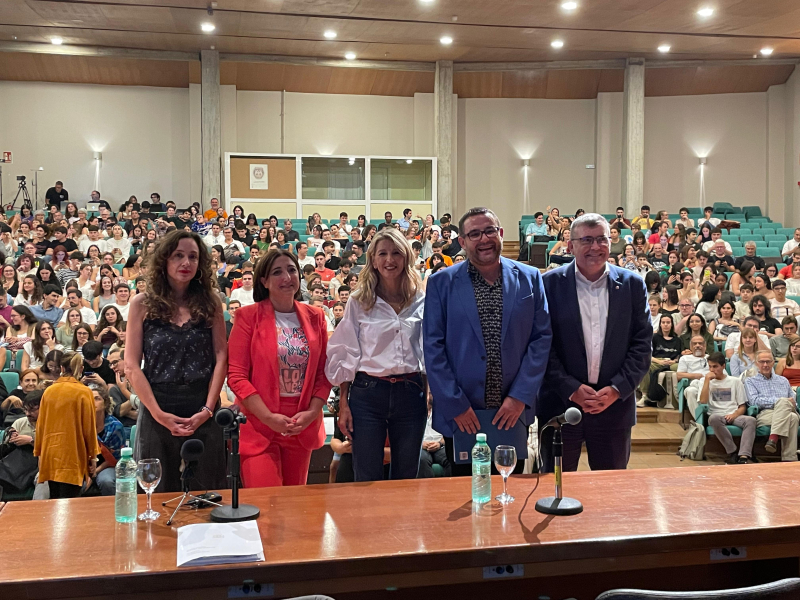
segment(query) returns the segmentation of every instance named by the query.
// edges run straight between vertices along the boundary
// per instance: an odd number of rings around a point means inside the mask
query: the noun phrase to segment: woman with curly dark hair
[[[137,458],[159,458],[162,466],[162,478],[157,488],[159,492],[180,491],[180,448],[188,438],[201,439],[206,449],[195,474],[198,487],[207,489],[227,487],[225,449],[221,428],[214,423],[212,418],[227,371],[227,344],[223,308],[218,299],[209,251],[198,234],[185,230],[176,230],[164,235],[147,258],[147,292],[135,296],[131,301],[126,338],[125,371],[141,402],[135,451]]]

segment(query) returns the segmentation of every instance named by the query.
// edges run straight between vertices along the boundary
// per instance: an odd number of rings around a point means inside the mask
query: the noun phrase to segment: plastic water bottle
[[[486,442],[486,433],[478,433],[476,437],[476,443],[472,450],[472,501],[476,504],[485,504],[491,500],[491,450]]]
[[[122,523],[132,523],[136,521],[137,517],[137,466],[136,462],[133,458],[133,452],[132,448],[127,447],[121,449],[121,458],[115,467],[116,483],[115,506],[115,517],[117,522]]]

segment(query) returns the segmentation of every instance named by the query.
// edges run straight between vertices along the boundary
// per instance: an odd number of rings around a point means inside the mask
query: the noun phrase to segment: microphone
[[[180,455],[184,462],[188,464],[198,461],[204,452],[204,444],[202,440],[196,439],[189,439],[182,444]]]
[[[217,424],[224,429],[228,429],[234,426],[235,423],[239,424],[246,423],[246,416],[236,409],[226,408],[221,408],[216,413],[214,418]]]
[[[582,419],[582,413],[578,408],[570,407],[562,414],[553,418],[546,423],[545,427],[554,426],[559,426],[564,424],[577,425]]]

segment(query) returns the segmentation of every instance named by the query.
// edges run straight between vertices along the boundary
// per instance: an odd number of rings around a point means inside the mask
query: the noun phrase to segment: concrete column
[[[639,214],[641,205],[644,204],[644,112],[645,90],[645,60],[641,58],[629,58],[627,62],[625,72],[623,102],[623,147],[622,170],[622,198],[626,214],[632,216]]]
[[[435,150],[437,161],[438,177],[437,184],[438,196],[437,217],[445,213],[452,213],[454,208],[452,194],[453,184],[452,180],[453,98],[453,61],[439,61],[436,63],[434,100]]]
[[[210,50],[201,50],[201,134],[202,156],[202,194],[201,203],[204,208],[210,206],[209,201],[213,197],[221,198],[221,134],[219,52]]]

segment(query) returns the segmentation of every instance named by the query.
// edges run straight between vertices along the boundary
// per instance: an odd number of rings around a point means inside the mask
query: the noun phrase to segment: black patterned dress
[[[181,327],[168,322],[146,319],[143,323],[143,370],[161,410],[185,418],[193,416],[205,405],[215,362],[212,328],[190,322]],[[222,430],[213,419],[208,419],[191,437],[174,437],[170,431],[155,420],[142,403],[139,416],[136,438],[136,459],[158,458],[162,466],[162,479],[155,492],[181,492],[180,452],[182,444],[189,439],[198,439],[204,442],[204,452],[195,471],[195,479],[190,483],[193,490],[219,489],[226,487],[226,453]]]

